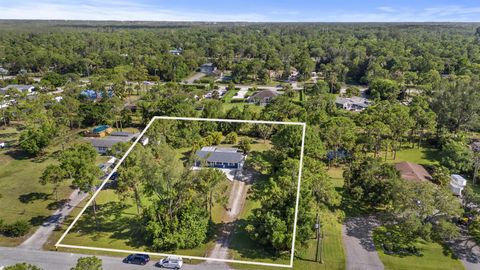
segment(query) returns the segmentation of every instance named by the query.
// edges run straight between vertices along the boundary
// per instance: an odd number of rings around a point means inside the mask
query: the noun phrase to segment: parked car
[[[147,264],[150,260],[150,259],[149,255],[143,254],[130,254],[122,261],[125,263],[132,264],[143,265]]]
[[[6,143],[4,142],[0,142],[0,149],[6,148]]]
[[[175,269],[181,269],[181,268],[183,264],[183,260],[181,257],[175,256],[170,256],[168,257],[163,259],[159,261],[156,265],[157,267]]]

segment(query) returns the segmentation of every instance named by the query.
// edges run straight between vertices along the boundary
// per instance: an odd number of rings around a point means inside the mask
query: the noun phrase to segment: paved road
[[[347,218],[342,227],[342,231],[343,241],[346,253],[346,270],[383,270],[384,266],[380,260],[372,239],[372,229],[379,225],[377,221],[373,216],[365,216],[363,217]]]
[[[464,229],[463,229],[459,238],[453,241],[449,241],[449,245],[453,252],[457,255],[459,259],[465,267],[466,270],[480,270],[480,248],[472,237],[468,235],[468,232]]]
[[[43,246],[48,240],[49,237],[54,230],[75,207],[83,200],[88,196],[88,193],[83,193],[76,190],[71,193],[67,203],[61,208],[55,211],[37,230],[37,231],[22,243],[19,246],[19,248],[33,249],[37,250],[41,250]]]
[[[196,83],[194,82],[200,79],[205,76],[207,75],[204,73],[198,72],[194,74],[186,79],[185,81],[187,84],[191,84]]]
[[[24,262],[35,265],[44,269],[45,270],[68,270],[75,265],[78,258],[83,257],[88,255],[83,255],[71,253],[58,252],[33,250],[17,248],[10,248],[0,247],[0,266],[6,266]],[[126,264],[122,263],[122,258],[117,257],[97,256],[102,259],[104,270],[121,270],[144,269],[159,269],[154,266],[155,262],[153,261],[145,266],[139,266]],[[206,262],[198,265],[184,265],[181,270],[229,270],[228,265],[220,263],[213,263]]]

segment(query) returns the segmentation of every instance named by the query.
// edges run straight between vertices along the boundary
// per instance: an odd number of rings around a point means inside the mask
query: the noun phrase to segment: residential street
[[[78,258],[88,256],[79,254],[68,253],[49,251],[41,251],[17,248],[12,248],[0,247],[0,266],[6,266],[18,263],[25,262],[35,265],[44,269],[45,270],[68,270],[75,265]],[[117,257],[97,256],[103,260],[103,270],[120,270],[143,269],[158,269],[154,265],[157,261],[151,261],[147,266],[141,266],[126,264],[123,263],[121,257]],[[231,269],[225,264],[209,262],[196,265],[184,265],[181,270],[226,270]]]
[[[466,230],[462,230],[459,238],[449,243],[450,247],[465,267],[466,270],[476,270],[480,269],[480,248],[472,237],[467,234]]]
[[[71,194],[68,201],[59,209],[54,212],[37,230],[37,231],[22,243],[19,246],[19,248],[41,250],[43,246],[48,240],[49,237],[54,230],[56,226],[62,222],[67,215],[83,200],[88,196],[88,193],[83,193],[78,190],[74,190]]]
[[[365,216],[363,217],[347,218],[342,227],[343,241],[346,253],[346,270],[381,270],[385,268],[379,258],[378,254],[375,248],[372,237],[372,229],[378,225],[377,220],[372,216]]]

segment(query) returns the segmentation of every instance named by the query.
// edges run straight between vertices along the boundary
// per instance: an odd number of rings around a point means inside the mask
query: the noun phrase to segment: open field
[[[44,158],[30,158],[11,144],[8,149],[0,151],[0,204],[3,208],[0,212],[0,218],[6,222],[9,223],[19,220],[25,220],[30,222],[33,226],[30,232],[31,233],[54,211],[60,206],[56,203],[52,185],[40,185],[39,179],[45,167],[55,162],[56,152],[61,146],[55,145],[47,149],[47,153]],[[5,130],[0,130],[0,136],[2,136],[2,140],[12,143],[16,143],[19,133],[13,128],[8,128]],[[25,236],[20,238],[9,238],[0,236],[0,245],[12,246],[16,246],[29,236],[29,233]],[[58,196],[60,200],[68,197],[72,191],[67,181],[59,187]]]

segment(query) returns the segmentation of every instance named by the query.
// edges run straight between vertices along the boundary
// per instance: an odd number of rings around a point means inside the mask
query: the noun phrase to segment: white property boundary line
[[[280,264],[224,259],[177,255],[185,258],[210,261],[256,265],[291,268],[293,267],[294,254],[299,201],[304,152],[304,146],[306,130],[306,123],[300,122],[285,122],[273,121],[251,120],[225,119],[195,118],[183,117],[154,116],[147,125],[117,164],[101,184],[90,199],[59,239],[55,245],[56,248],[61,247],[68,248],[115,252],[120,253],[142,253],[154,256],[170,256],[175,254],[160,253],[131,250],[125,250],[93,247],[73,245],[60,244],[73,227],[81,216],[103,188],[112,175],[114,174],[122,163],[152,124],[156,119],[169,120],[204,121],[211,122],[247,123],[262,124],[291,125],[295,125],[302,126],[302,138],[298,177],[297,190],[295,206],[294,223],[292,242],[292,247],[290,259],[290,264]]]

